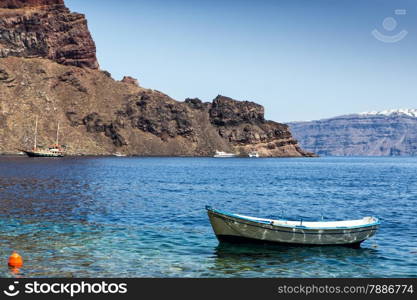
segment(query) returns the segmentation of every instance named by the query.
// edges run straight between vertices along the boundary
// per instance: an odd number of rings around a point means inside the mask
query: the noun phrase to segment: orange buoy
[[[23,266],[23,260],[21,256],[17,253],[15,252],[14,251],[10,257],[9,256],[8,265],[11,267],[18,268]]]

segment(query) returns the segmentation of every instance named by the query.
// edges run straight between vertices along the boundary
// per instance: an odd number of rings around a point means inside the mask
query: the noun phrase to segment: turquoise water
[[[162,158],[85,158],[39,159],[0,157],[0,277],[16,276],[6,266],[11,251],[16,250],[24,257],[25,263],[18,276],[29,277],[389,277],[417,277],[417,158],[328,158],[260,159]],[[375,237],[363,243],[361,249],[334,247],[296,248],[288,247],[219,245],[212,231],[204,209],[205,204],[227,211],[264,217],[312,220],[337,220],[359,218],[370,215],[379,217],[383,224]]]

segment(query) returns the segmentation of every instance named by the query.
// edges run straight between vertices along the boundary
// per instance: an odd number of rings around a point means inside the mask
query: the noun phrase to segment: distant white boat
[[[247,216],[219,211],[210,207],[206,207],[210,221],[216,236],[220,242],[233,242],[274,243],[290,245],[303,245],[307,246],[320,245],[340,245],[354,247],[359,247],[362,242],[375,234],[380,224],[379,220],[374,217],[367,217],[357,220],[335,221],[310,222],[266,219]]]
[[[115,155],[113,156],[120,157],[126,157],[127,155],[117,152],[113,154]]]
[[[215,155],[213,156],[216,158],[231,158],[236,157],[236,154],[232,153],[229,153],[221,151],[216,151]]]
[[[251,158],[259,158],[259,153],[257,151],[253,151],[251,152],[247,155]]]

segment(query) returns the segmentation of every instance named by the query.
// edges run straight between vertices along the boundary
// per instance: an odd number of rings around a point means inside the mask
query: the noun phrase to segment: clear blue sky
[[[93,37],[96,41],[101,68],[107,70],[117,79],[130,75],[139,79],[142,86],[160,90],[181,101],[188,97],[196,97],[209,102],[219,93],[236,99],[255,101],[265,106],[267,118],[277,121],[310,120],[357,112],[395,108],[417,108],[417,0],[311,0],[209,1],[173,0],[169,1],[153,0],[65,0],[71,10],[86,14]],[[395,43],[386,43],[376,39],[371,33],[375,28],[386,37],[398,36],[405,29],[408,33],[403,39]],[[406,14],[395,14],[395,9],[406,9]]]

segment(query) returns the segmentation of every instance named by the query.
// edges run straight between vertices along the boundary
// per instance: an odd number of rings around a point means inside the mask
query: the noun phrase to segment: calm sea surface
[[[89,158],[33,159],[18,157],[0,157],[0,277],[15,277],[7,267],[7,258],[14,249],[24,257],[25,264],[19,275],[25,277],[381,277],[394,276],[417,277],[417,158],[324,158],[268,159],[150,158]],[[381,228],[375,237],[363,243],[361,249],[337,247],[314,247],[316,248],[219,245],[213,233],[204,209],[206,204],[227,211],[264,217],[312,220],[338,220],[376,216],[382,220]]]

